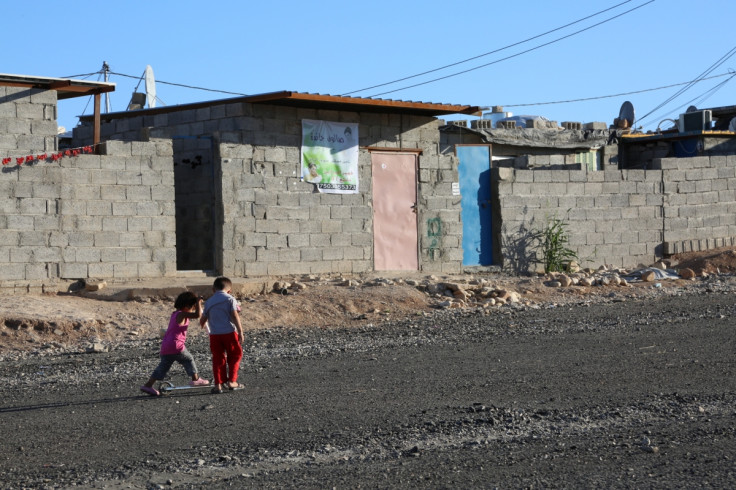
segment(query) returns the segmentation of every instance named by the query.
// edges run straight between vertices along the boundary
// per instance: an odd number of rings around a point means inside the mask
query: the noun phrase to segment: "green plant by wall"
[[[568,247],[569,239],[567,229],[568,223],[555,216],[548,218],[545,228],[537,233],[540,244],[545,273],[552,272],[560,272],[565,271],[568,264],[572,261],[580,261],[576,252]]]

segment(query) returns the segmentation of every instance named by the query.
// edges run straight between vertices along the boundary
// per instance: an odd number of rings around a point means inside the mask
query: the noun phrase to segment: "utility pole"
[[[104,75],[104,81],[108,83],[110,68],[106,61],[103,61],[102,70],[102,71]],[[109,97],[109,93],[107,91],[105,94],[105,113],[107,113],[111,112],[111,109]]]

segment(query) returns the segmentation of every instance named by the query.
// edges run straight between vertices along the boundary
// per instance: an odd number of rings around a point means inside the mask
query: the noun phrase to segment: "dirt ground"
[[[426,315],[437,309],[444,298],[429,293],[423,285],[450,283],[468,284],[481,282],[498,290],[516,291],[525,305],[555,304],[607,296],[621,288],[586,287],[552,288],[545,284],[545,277],[514,277],[498,273],[483,273],[450,277],[413,274],[399,278],[374,275],[367,277],[328,277],[292,278],[291,282],[302,281],[303,289],[291,288],[284,294],[271,293],[240,297],[243,309],[242,315],[245,330],[276,329],[300,327],[319,327],[323,328],[360,326]],[[165,326],[173,304],[174,294],[169,289],[160,294],[150,293],[130,301],[102,301],[77,294],[5,295],[0,302],[0,355],[38,350],[75,349],[95,342],[110,345],[132,339],[156,337]],[[701,252],[681,254],[669,258],[673,268],[692,268],[698,275],[736,272],[736,247]],[[637,292],[652,288],[651,284],[634,283],[627,294],[636,296]],[[661,283],[662,288],[683,285],[683,280],[668,280]],[[478,307],[478,303],[469,302],[464,307]],[[191,330],[191,335],[203,334],[196,328]]]
[[[736,365],[733,354],[736,343],[736,275],[726,274],[690,281],[671,279],[629,286],[549,287],[542,278],[509,278],[494,275],[466,277],[466,289],[481,281],[510,289],[514,283],[522,299],[502,306],[466,297],[465,307],[439,306],[456,298],[434,294],[431,280],[426,293],[415,286],[371,280],[350,285],[333,280],[313,281],[297,293],[257,295],[242,299],[247,327],[239,379],[246,389],[216,395],[202,389],[153,397],[138,391],[158,362],[159,341],[155,335],[172,304],[149,295],[133,301],[109,302],[74,296],[11,296],[13,317],[30,321],[29,315],[47,307],[36,327],[4,326],[5,338],[35,346],[30,352],[8,351],[0,373],[1,489],[32,488],[185,488],[189,489],[270,488],[735,488],[733,457],[736,452]],[[205,379],[213,379],[206,336],[197,330],[187,342]],[[66,327],[78,335],[98,336],[107,351],[91,352],[71,346],[61,347]],[[179,386],[188,380],[178,365],[168,375]],[[45,331],[56,321],[59,332]]]

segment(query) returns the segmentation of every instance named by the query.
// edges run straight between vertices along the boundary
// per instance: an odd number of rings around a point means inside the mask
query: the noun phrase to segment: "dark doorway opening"
[[[175,192],[177,271],[214,271],[214,186],[213,139],[207,136],[191,137],[175,136],[173,140]]]

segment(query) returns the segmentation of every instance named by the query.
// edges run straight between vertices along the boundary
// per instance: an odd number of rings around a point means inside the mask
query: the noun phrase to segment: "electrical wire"
[[[432,83],[464,74],[504,61],[508,60],[550,45],[569,38],[576,35],[594,28],[623,16],[654,2],[656,0],[650,0],[645,3],[585,28],[545,43],[509,56],[471,68],[433,79],[419,83],[367,96],[371,98]]]
[[[503,107],[523,107],[545,105],[549,105],[579,102],[626,96],[654,91],[685,85],[692,82],[688,81],[659,87],[608,95],[590,97],[586,98],[573,99],[557,101],[541,102],[518,104],[499,104]],[[701,79],[703,80],[707,80],[731,75],[731,73],[729,72]]]
[[[82,78],[84,79],[89,77],[90,76],[101,73],[100,71],[90,73],[86,74],[80,74],[68,76],[58,77],[60,78],[69,79],[78,78]]]
[[[697,83],[703,79],[724,63],[736,53],[736,45],[699,75],[696,79],[677,91],[642,117],[638,118],[635,122],[636,125],[641,121],[647,119],[651,114],[660,109],[681,95]]]
[[[472,57],[413,75],[387,82],[348,92],[341,94],[343,97],[351,94],[389,85],[407,80],[455,66],[499,52],[525,43],[571,26],[614,9],[633,0],[627,0],[613,6],[556,28],[515,43]]]
[[[159,80],[155,80],[156,84],[157,83],[187,88],[201,90],[205,91],[221,93],[233,95],[247,96],[248,94],[227,91],[207,88],[176,83]],[[109,74],[139,80],[140,77],[110,71]]]
[[[693,105],[699,106],[715,94],[734,78],[736,77],[736,72],[731,72],[729,78],[719,83],[701,94],[677,107],[662,114],[664,116],[677,113],[686,107]],[[640,127],[645,127],[650,126],[652,122],[645,123],[639,123]],[[654,119],[651,117],[647,119]]]
[[[730,78],[726,80],[715,86],[696,100],[692,102],[694,105],[701,105],[707,100],[720,90],[730,81],[736,76],[735,72]]]

